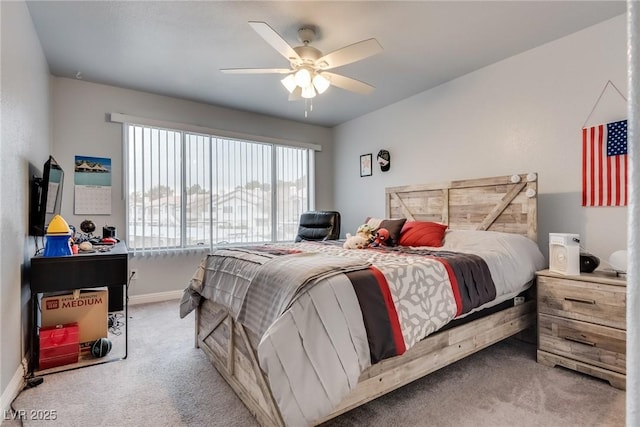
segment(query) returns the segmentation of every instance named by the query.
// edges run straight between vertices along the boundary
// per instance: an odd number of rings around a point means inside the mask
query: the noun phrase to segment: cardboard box
[[[40,344],[39,349],[39,369],[43,370],[72,363],[78,362],[79,356],[79,329],[78,324],[74,322],[69,324],[53,326],[40,329],[39,340]]]
[[[88,351],[95,340],[108,336],[108,290],[104,289],[81,290],[76,296],[72,293],[50,296],[43,296],[41,304],[41,328],[56,326],[76,322],[78,326],[79,344],[82,352]]]

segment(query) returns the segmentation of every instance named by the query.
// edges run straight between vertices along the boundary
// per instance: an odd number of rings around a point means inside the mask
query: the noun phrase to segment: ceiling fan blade
[[[340,88],[357,93],[362,94],[369,94],[373,92],[375,88],[368,84],[361,81],[338,74],[333,73],[329,72],[323,72],[322,75],[326,77],[330,81],[331,85]]]
[[[383,49],[376,39],[371,38],[342,48],[327,54],[317,60],[316,65],[323,69],[329,69],[338,67],[361,60],[379,53],[383,51]]]
[[[283,56],[290,61],[301,61],[301,59],[297,52],[274,30],[269,25],[264,22],[254,21],[250,21],[249,23],[254,30],[268,43]]]
[[[291,69],[264,68],[233,68],[229,69],[220,69],[221,72],[229,74],[287,74],[291,72]]]

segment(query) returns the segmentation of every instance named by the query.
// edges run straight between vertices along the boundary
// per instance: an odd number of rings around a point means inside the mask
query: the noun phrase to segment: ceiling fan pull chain
[[[312,111],[313,109],[312,99],[306,99],[305,97],[305,118],[309,117],[308,116],[308,113]]]

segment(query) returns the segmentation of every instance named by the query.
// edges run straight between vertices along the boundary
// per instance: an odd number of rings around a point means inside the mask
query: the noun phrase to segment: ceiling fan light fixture
[[[296,101],[301,99],[301,95],[302,89],[298,86],[296,86],[296,87],[292,93],[290,93],[288,100],[291,101]]]
[[[318,93],[318,94],[322,94],[323,93],[328,89],[330,85],[330,81],[322,75],[320,74],[315,74],[315,75],[313,79],[313,85]]]
[[[293,74],[290,74],[281,80],[281,82],[286,89],[287,89],[289,93],[293,93],[297,85],[296,80]]]
[[[304,98],[308,99],[312,98],[316,96],[316,92],[313,86],[313,85],[310,84],[305,87],[302,88],[302,91],[301,96]]]
[[[308,69],[304,68],[300,68],[295,74],[295,81],[297,85],[304,89],[304,88],[308,87],[311,83],[311,74]]]
[[[316,34],[315,26],[307,26],[300,28],[298,34],[303,45],[293,47],[265,22],[249,21],[250,26],[270,45],[281,55],[289,61],[290,68],[242,68],[220,69],[225,73],[248,74],[275,74],[286,75],[280,81],[289,93],[289,101],[305,100],[305,118],[312,109],[312,99],[316,96],[325,92],[331,86],[361,94],[370,94],[375,88],[369,84],[338,74],[328,71],[369,57],[382,52],[382,47],[376,39],[372,38],[348,45],[324,55],[321,51],[310,45]]]

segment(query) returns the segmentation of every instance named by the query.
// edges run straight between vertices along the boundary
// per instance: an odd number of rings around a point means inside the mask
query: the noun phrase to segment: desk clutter
[[[39,369],[42,370],[77,362],[82,357],[104,357],[111,349],[111,344],[108,338],[108,288],[78,290],[68,293],[43,296],[41,304],[41,325],[39,337],[40,344],[39,361]]]
[[[116,237],[116,227],[108,226],[103,227],[103,234],[102,238],[94,236],[95,224],[90,220],[83,220],[80,227],[84,234],[77,233],[75,227],[71,226],[59,215],[55,215],[49,224],[46,231],[45,238],[44,256],[48,257],[65,256],[85,253],[104,252],[110,251],[119,241]]]

